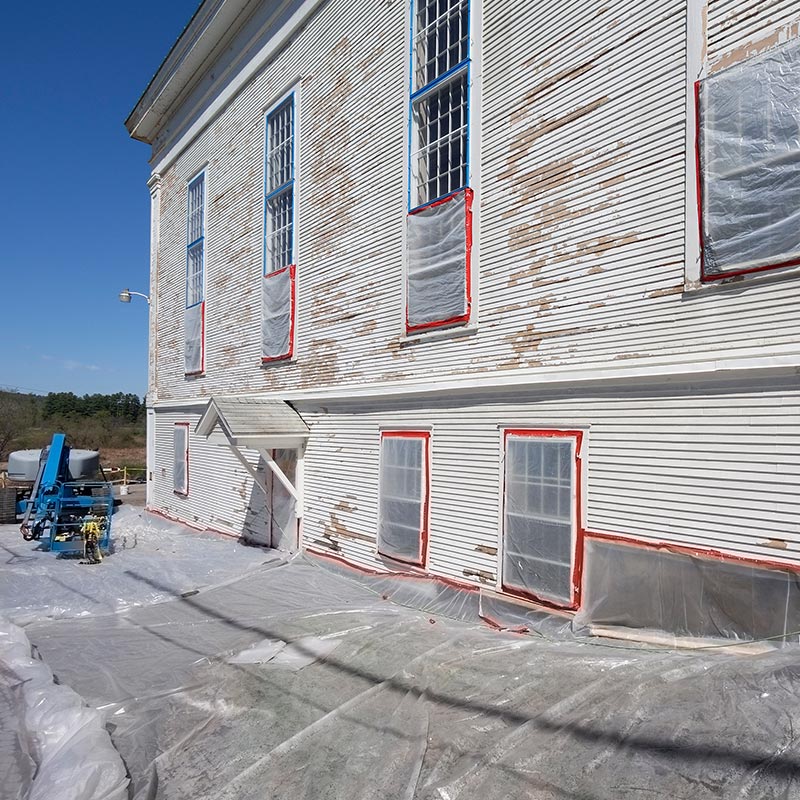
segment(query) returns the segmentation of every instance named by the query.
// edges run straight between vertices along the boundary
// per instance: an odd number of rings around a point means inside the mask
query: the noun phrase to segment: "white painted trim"
[[[284,47],[296,31],[326,0],[306,0],[280,29],[239,72],[227,87],[222,90],[184,134],[168,150],[153,167],[153,172],[163,173],[191,143],[233,100],[240,91],[255,77],[256,73]]]
[[[686,108],[685,155],[685,288],[694,288],[701,285],[701,251],[700,242],[701,232],[699,228],[696,153],[697,111],[695,99],[695,83],[706,75],[707,45],[707,8],[708,0],[686,0]]]

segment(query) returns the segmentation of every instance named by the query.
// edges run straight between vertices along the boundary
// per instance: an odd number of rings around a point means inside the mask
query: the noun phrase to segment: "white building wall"
[[[621,0],[598,8],[567,3],[486,3],[483,13],[482,96],[473,134],[481,139],[479,270],[479,330],[470,336],[402,338],[402,241],[405,216],[408,9],[404,3],[370,4],[331,0],[322,9],[163,173],[158,288],[158,398],[166,399],[371,382],[405,383],[419,378],[517,369],[582,366],[599,369],[615,365],[699,360],[736,351],[798,353],[798,280],[766,274],[725,286],[686,289],[685,183],[694,179],[693,157],[686,149],[686,28],[689,16],[685,0],[634,6]],[[300,83],[298,193],[298,317],[296,361],[261,367],[259,355],[259,277],[262,268],[263,111],[291,86]],[[182,312],[185,259],[186,181],[208,162],[206,376],[183,378]],[[758,30],[783,37],[800,14],[791,2],[752,3],[712,2],[708,10],[708,58],[732,57]],[[239,36],[249,43],[254,31],[249,27]]]
[[[205,437],[195,435],[195,428],[204,407],[187,407],[182,409],[157,410],[155,416],[155,460],[151,469],[154,473],[154,493],[151,505],[153,509],[202,529],[208,528],[236,535],[243,534],[249,539],[269,544],[268,523],[262,491],[253,485],[252,479],[226,445],[210,444]],[[175,424],[189,423],[189,444],[188,493],[184,496],[173,492],[173,440]],[[258,466],[259,458],[256,451],[244,450],[244,455],[254,467]]]
[[[587,429],[585,453],[585,531],[624,536],[650,543],[663,542],[770,561],[800,564],[800,499],[796,490],[800,469],[800,379],[795,375],[771,378],[769,390],[753,381],[631,386],[540,392],[480,399],[474,396],[401,403],[326,405],[326,409],[298,406],[313,430],[306,453],[304,546],[339,556],[369,569],[383,568],[376,552],[379,477],[378,460],[381,428],[431,428],[431,474],[429,572],[457,579],[494,585],[498,571],[497,553],[501,492],[501,427]]]

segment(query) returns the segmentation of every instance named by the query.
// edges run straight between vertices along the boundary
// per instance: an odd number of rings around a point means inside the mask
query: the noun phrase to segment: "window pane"
[[[800,80],[800,41],[796,40],[758,57],[704,79],[700,85],[700,155],[702,178],[704,273],[712,275],[779,264],[800,257],[800,96],[797,91]]]
[[[388,556],[418,563],[422,560],[422,537],[424,509],[427,490],[424,473],[425,463],[426,440],[420,437],[409,437],[383,436],[381,441],[380,496],[380,512],[378,538],[380,552]]]
[[[469,0],[418,0],[415,23],[414,57],[415,91],[420,89],[460,63],[467,59],[469,46]]]
[[[416,134],[415,149],[412,155],[412,181],[416,192],[415,205],[421,205],[467,185],[467,75],[464,71],[413,103],[413,117]]]
[[[288,266],[293,263],[293,189],[291,185],[285,190],[271,198],[267,202],[266,222],[267,226],[267,255],[266,274],[270,273]]]
[[[293,152],[293,99],[289,98],[277,109],[268,116],[267,147],[267,195],[293,179],[294,175]]]
[[[524,590],[537,596],[562,602],[569,602],[571,598],[572,539],[573,523],[573,443],[569,439],[529,436],[508,437],[506,457],[506,481],[503,576],[505,585]],[[571,467],[564,470],[564,463]]]

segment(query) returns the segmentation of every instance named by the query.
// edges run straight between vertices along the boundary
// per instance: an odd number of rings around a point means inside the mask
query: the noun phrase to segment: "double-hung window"
[[[380,499],[378,537],[378,553],[395,560],[421,566],[425,564],[428,533],[429,483],[429,455],[430,433],[413,431],[382,432],[380,455]]]
[[[697,148],[702,266],[702,278],[707,281],[735,275],[800,264],[800,64],[800,38],[709,76],[696,83],[698,129]]]
[[[579,431],[564,431],[506,430],[505,435],[505,491],[503,509],[503,541],[502,584],[505,589],[559,606],[573,607],[577,605],[578,583],[577,553],[579,548],[580,468],[580,450],[583,433]]]
[[[264,269],[262,288],[262,361],[268,362],[292,357],[295,321],[295,202],[296,198],[295,175],[295,96],[293,92],[266,116],[266,124],[264,214],[265,218]]]
[[[205,281],[205,224],[206,192],[205,171],[201,173],[188,183],[187,200],[187,244],[186,267],[186,298],[184,324],[184,361],[185,373],[189,375],[200,374],[204,369],[204,329],[205,307],[204,295]]]
[[[409,212],[407,220],[406,307],[406,331],[410,332],[464,323],[469,321],[471,310],[470,266],[472,235],[472,192],[470,188],[469,141],[470,51],[470,0],[412,0],[412,37],[411,58]]]

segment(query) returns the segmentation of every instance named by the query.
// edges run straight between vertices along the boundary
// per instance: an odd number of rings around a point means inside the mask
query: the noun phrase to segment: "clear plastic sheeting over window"
[[[265,276],[262,283],[262,359],[266,361],[290,357],[292,353],[292,347],[294,307],[294,267],[290,266]]]
[[[185,339],[185,349],[184,354],[185,360],[184,369],[186,374],[196,374],[203,372],[203,336],[204,302],[186,308],[184,321]]]
[[[800,40],[794,40],[762,55],[708,77],[699,83],[699,150],[701,179],[704,276],[711,277],[783,265],[800,260],[800,119]]]
[[[467,189],[444,200],[410,213],[407,218],[407,330],[411,331],[468,321],[470,312],[469,285],[469,267],[471,244],[471,215],[472,191]]]
[[[188,424],[179,423],[174,426],[174,433],[173,486],[175,492],[181,494],[188,494],[188,446],[189,428]]]
[[[410,563],[421,564],[424,560],[424,543],[427,509],[427,459],[428,433],[384,433],[381,438],[380,489],[380,508],[378,538],[378,549],[383,555]]]
[[[503,586],[568,606],[572,598],[572,564],[574,517],[574,441],[570,438],[533,435],[509,435],[506,439],[506,457],[503,558]]]
[[[631,629],[668,632],[685,637],[720,637],[743,640],[770,639],[773,645],[800,641],[800,585],[797,574],[788,570],[760,568],[749,564],[695,556],[663,549],[659,550],[602,540],[586,539],[582,607],[575,619],[575,627]]]

